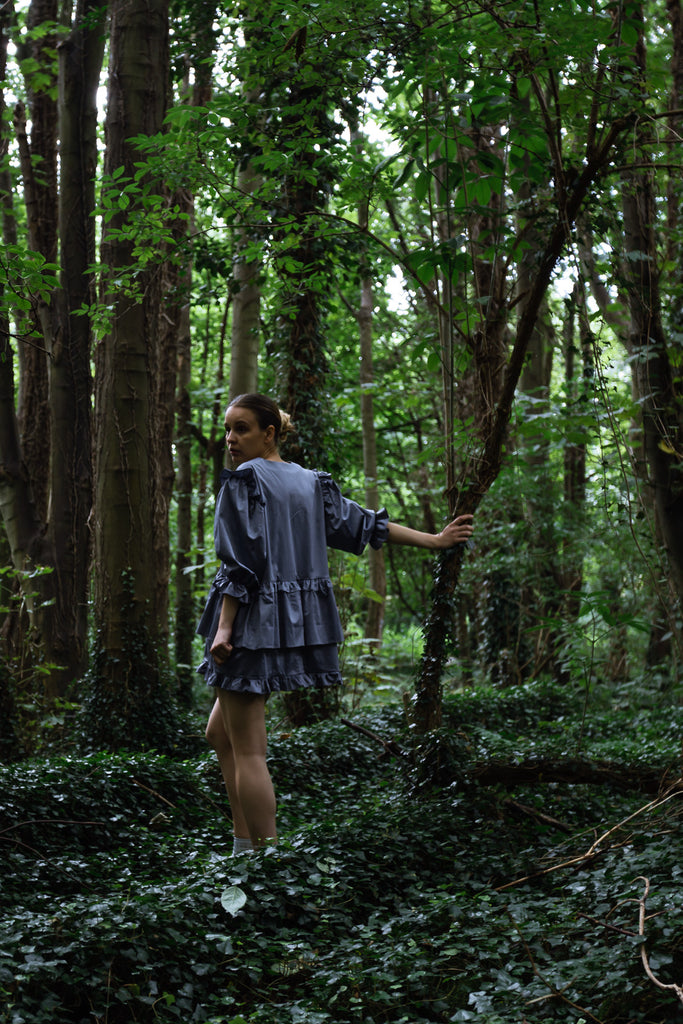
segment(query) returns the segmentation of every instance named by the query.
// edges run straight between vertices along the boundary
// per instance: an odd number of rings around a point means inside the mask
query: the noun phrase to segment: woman
[[[226,442],[235,471],[224,471],[216,507],[214,531],[216,551],[222,563],[213,584],[197,631],[206,638],[205,658],[199,670],[218,694],[206,730],[208,743],[216,750],[231,806],[235,854],[276,839],[276,800],[266,761],[265,703],[271,692],[340,684],[338,645],[343,638],[327,563],[327,546],[360,554],[368,543],[377,548],[385,542],[442,550],[467,540],[472,534],[472,516],[460,516],[434,536],[388,521],[387,511],[371,512],[344,498],[329,474],[307,470],[281,459],[278,442],[292,428],[289,419],[268,396],[249,394],[234,398],[225,414]]]

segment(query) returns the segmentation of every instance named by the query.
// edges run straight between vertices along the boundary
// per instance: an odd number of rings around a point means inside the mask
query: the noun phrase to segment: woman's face
[[[273,452],[275,428],[271,425],[264,430],[260,427],[257,417],[252,410],[238,406],[231,406],[227,409],[225,417],[226,442],[234,467],[257,457],[265,457]]]

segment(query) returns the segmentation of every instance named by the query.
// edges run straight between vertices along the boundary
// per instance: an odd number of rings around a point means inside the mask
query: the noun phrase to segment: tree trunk
[[[377,510],[380,504],[373,391],[375,383],[373,364],[373,279],[366,255],[363,251],[360,258],[360,302],[357,314],[360,345],[360,402],[366,507]],[[368,586],[380,599],[369,598],[364,631],[365,638],[371,641],[371,647],[376,649],[381,646],[384,621],[384,604],[386,597],[387,583],[384,550],[370,547],[368,551]],[[361,202],[358,213],[360,230],[366,235],[369,227],[368,202]],[[352,128],[351,141],[361,153],[365,141],[362,132]]]
[[[126,214],[118,211],[103,231],[102,264],[112,268],[103,284],[103,302],[114,311],[110,330],[97,347],[96,376],[95,619],[97,630],[94,701],[90,707],[91,729],[100,743],[116,742],[115,728],[131,739],[151,732],[162,723],[140,719],[152,713],[150,703],[158,691],[160,656],[156,638],[167,635],[164,595],[159,593],[156,534],[160,507],[158,450],[159,402],[166,406],[168,371],[159,364],[159,274],[142,268],[137,275],[139,291],[132,295],[117,285],[115,268],[133,265],[132,242],[114,233],[126,225]],[[137,134],[152,135],[161,129],[167,98],[168,40],[168,12],[166,0],[114,0],[111,9],[110,65],[106,131],[105,176],[123,168],[123,178],[134,178],[137,161],[145,161],[132,140]]]
[[[57,190],[57,104],[54,94],[55,80],[34,90],[30,73],[25,76],[31,131],[30,141],[26,133],[26,116],[21,102],[15,110],[15,123],[24,187],[29,248],[41,254],[48,263],[55,264],[57,260],[58,221]],[[46,469],[51,453],[46,448],[46,439],[50,439],[50,420],[47,352],[52,346],[52,328],[50,307],[47,301],[39,300],[33,319],[34,337],[19,345],[20,386],[18,410],[23,456],[31,481],[38,514],[45,522],[48,512],[49,476]],[[27,55],[36,66],[49,72],[56,40],[54,34],[45,34],[41,31],[31,38]],[[47,24],[56,25],[58,14],[57,0],[31,0],[26,27],[31,31]]]
[[[4,312],[4,302],[0,324],[0,508],[14,568],[20,572],[29,567],[42,554],[44,523],[36,508],[29,475],[23,456],[18,419],[15,410],[14,354],[11,347],[9,314]],[[11,208],[12,198],[12,184],[5,164],[9,140],[3,131],[0,135],[0,201],[3,213],[3,240],[6,245],[17,245],[16,222]],[[4,82],[8,36],[6,19],[7,11],[3,7],[0,11],[1,43],[0,84]],[[0,85],[0,115],[5,113],[4,91]],[[10,306],[11,302],[8,296],[3,296]]]
[[[90,319],[79,312],[94,301],[94,280],[88,270],[95,258],[94,202],[97,155],[97,94],[104,50],[103,27],[104,14],[95,0],[87,0],[76,9],[75,26],[59,47],[60,69],[59,116],[60,140],[60,182],[59,205],[61,287],[54,300],[54,327],[49,363],[50,413],[51,417],[50,508],[47,537],[55,566],[51,630],[53,655],[63,668],[66,682],[81,676],[86,667],[91,539],[88,519],[92,508],[91,337]]]
[[[573,223],[589,189],[611,156],[615,142],[628,123],[626,118],[617,120],[605,131],[600,145],[589,151],[582,170],[558,211],[544,248],[540,254],[535,273],[520,314],[513,346],[504,371],[503,383],[497,402],[486,419],[482,445],[471,476],[465,480],[455,503],[455,513],[474,513],[501,469],[508,425],[515,394],[537,318],[554,270],[565,246]],[[437,727],[441,720],[441,681],[446,648],[446,625],[452,617],[453,599],[463,560],[462,547],[440,556],[436,573],[432,607],[425,626],[425,643],[411,710],[414,724],[418,732],[425,732]]]
[[[593,348],[594,342],[587,313],[585,295],[582,285],[577,285],[567,304],[564,335],[565,377],[571,400],[581,412],[586,411],[595,383],[595,373]],[[584,511],[586,495],[586,441],[568,442],[564,450],[564,496],[565,506],[574,521],[581,517]],[[567,601],[568,614],[574,622],[579,611],[578,593],[583,583],[583,560],[575,542],[578,531],[572,528],[570,522],[570,529],[565,531],[562,545],[563,561],[561,585],[566,594],[571,595]],[[576,367],[575,353],[576,349],[575,334],[577,326],[580,340],[579,350],[581,355],[580,367]]]
[[[190,311],[189,300],[184,304],[179,325],[177,348],[178,355],[176,403],[176,466],[177,536],[175,574],[175,640],[176,674],[179,700],[186,705],[190,705],[194,673],[192,665],[195,622],[192,574],[188,571],[191,563],[192,539],[192,486],[191,433],[192,411],[189,387],[191,382],[191,350]]]
[[[189,571],[193,544],[192,511],[192,409],[190,393],[192,356],[190,311],[190,300],[192,280],[192,264],[188,262],[178,286],[182,301],[178,310],[177,327],[177,381],[175,413],[177,532],[175,574],[175,649],[177,691],[180,702],[188,707],[191,703],[193,683],[195,677],[192,664],[195,632],[195,618],[193,576]],[[198,24],[195,36],[198,48],[194,62],[195,80],[190,101],[194,107],[205,106],[211,99],[211,63],[213,36]],[[177,197],[183,211],[188,214],[189,233],[194,236],[194,198],[184,189]]]
[[[680,605],[683,601],[683,487],[681,483],[681,467],[683,459],[683,396],[673,368],[670,351],[681,346],[667,339],[663,324],[655,230],[654,171],[641,166],[624,173],[622,195],[625,251],[631,325],[629,342],[636,392],[640,400],[643,419],[643,442],[658,523],[668,558],[672,583]],[[643,83],[646,75],[646,55],[642,35],[636,48],[635,61]],[[647,140],[639,133],[637,140],[647,146]]]
[[[56,263],[59,226],[62,285],[50,297],[37,299],[41,337],[20,346],[20,418],[24,426],[20,456],[27,469],[31,495],[18,499],[23,503],[35,501],[31,530],[41,529],[41,542],[31,550],[31,558],[52,568],[51,574],[38,578],[32,637],[49,672],[40,678],[50,696],[64,695],[68,683],[83,672],[86,660],[89,547],[88,517],[91,509],[90,334],[88,318],[73,313],[92,301],[91,280],[85,271],[94,259],[94,178],[96,159],[96,96],[103,50],[101,23],[89,17],[96,8],[78,8],[76,29],[60,44],[59,106],[47,90],[29,93],[32,131],[29,143],[24,112],[19,104],[15,116],[26,203],[29,246],[51,263]],[[32,28],[56,20],[56,5],[33,3],[29,17]],[[52,57],[41,49],[55,42],[49,37],[36,39],[34,58],[49,67]],[[56,175],[57,127],[60,133],[61,189],[58,202]],[[10,540],[21,567],[23,541]],[[43,425],[43,411],[48,415],[48,429]]]
[[[372,281],[366,269],[361,278],[361,297],[358,315],[360,342],[360,353],[361,421],[363,440],[363,464],[365,480],[365,502],[367,508],[378,509],[380,504],[373,394],[374,379],[372,345],[372,324],[373,292]],[[364,634],[371,642],[373,647],[378,648],[382,641],[384,618],[384,604],[387,586],[384,550],[370,547],[368,553],[369,588],[378,596],[379,600],[371,598],[368,602]]]
[[[234,270],[235,289],[232,306],[231,346],[229,395],[231,399],[240,394],[252,393],[258,391],[258,359],[260,343],[260,316],[261,290],[259,279],[261,264],[245,253],[249,245],[249,241],[246,230],[238,225],[235,240],[236,260]],[[237,188],[241,195],[249,196],[258,190],[262,180],[261,175],[255,171],[250,160],[246,158],[245,165],[240,167],[237,180]]]
[[[273,347],[278,395],[282,406],[292,417],[297,432],[283,444],[283,457],[311,468],[325,466],[325,438],[328,415],[325,387],[327,360],[323,321],[326,304],[325,285],[327,264],[326,241],[321,237],[317,215],[324,210],[330,182],[330,170],[325,154],[309,142],[316,137],[324,137],[331,130],[327,115],[328,98],[321,94],[319,83],[312,87],[300,73],[293,73],[283,106],[288,111],[307,110],[307,134],[301,138],[302,124],[298,113],[286,113],[281,124],[281,146],[296,153],[282,182],[280,217],[277,233],[280,242],[293,235],[293,242],[279,255],[279,311],[276,342]],[[289,719],[296,724],[332,717],[338,710],[339,695],[335,692],[323,689],[312,693],[297,691],[285,695],[285,705]]]

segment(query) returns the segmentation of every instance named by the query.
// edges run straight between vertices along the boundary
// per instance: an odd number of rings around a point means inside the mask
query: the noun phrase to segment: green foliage
[[[23,245],[5,244],[0,259],[0,314],[15,320],[18,334],[30,337],[34,329],[33,319],[40,304],[47,303],[52,292],[58,284],[59,267],[46,261],[42,255],[29,249]]]
[[[530,686],[512,694],[473,694],[448,701],[443,740],[459,750],[460,762],[412,799],[412,760],[386,758],[377,742],[336,722],[272,736],[271,763],[279,795],[282,843],[260,854],[231,859],[221,780],[214,761],[200,754],[185,762],[150,754],[78,756],[6,768],[0,773],[0,836],[4,865],[0,902],[0,1021],[4,1024],[60,1024],[144,1022],[363,1024],[436,1024],[457,1021],[577,1024],[580,1019],[608,1024],[678,1024],[681,1008],[672,990],[658,990],[645,976],[639,950],[644,941],[651,969],[664,985],[677,982],[683,965],[683,924],[678,906],[681,880],[680,800],[645,808],[646,799],[635,791],[548,782],[522,791],[476,785],[470,770],[481,759],[523,757],[542,748],[559,756],[571,749],[577,708],[566,692]],[[651,764],[663,766],[679,755],[680,714],[663,733],[661,709],[618,719],[595,715],[584,732],[591,751],[627,760],[640,741]],[[402,711],[391,705],[358,721],[371,732],[411,750]],[[583,856],[606,830],[614,829],[590,858]],[[646,911],[643,937],[637,932],[641,904]]]

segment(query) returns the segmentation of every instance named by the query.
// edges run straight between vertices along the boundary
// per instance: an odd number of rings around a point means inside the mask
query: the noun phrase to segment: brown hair
[[[276,444],[294,429],[290,416],[281,410],[270,397],[257,393],[250,393],[237,396],[230,401],[228,408],[239,406],[251,410],[255,415],[261,430],[266,430],[268,426],[273,425],[275,429],[274,440]]]

